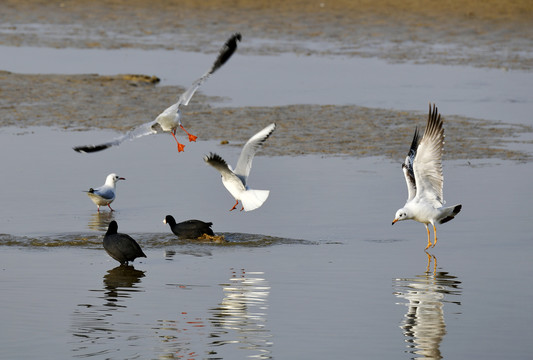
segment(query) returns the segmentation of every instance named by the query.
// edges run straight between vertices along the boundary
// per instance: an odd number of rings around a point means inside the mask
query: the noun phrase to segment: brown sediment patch
[[[45,1],[41,0],[3,0],[0,15],[0,44],[57,47],[98,48],[159,48],[217,52],[221,40],[234,31],[242,32],[245,39],[267,40],[267,43],[243,46],[239,51],[266,54],[289,52],[305,54],[341,54],[349,56],[375,56],[395,61],[408,61],[488,67],[504,67],[516,69],[533,69],[533,3],[529,0],[504,1],[494,0],[456,0],[442,1],[420,0],[337,0],[321,1],[207,0],[203,1],[185,0],[98,0],[94,1],[78,0]]]
[[[424,128],[427,114],[423,110],[418,113],[352,106],[310,105],[296,105],[269,107],[212,108],[209,104],[221,99],[197,94],[191,104],[183,109],[183,123],[202,140],[216,140],[240,147],[247,139],[260,128],[272,122],[279,124],[277,130],[265,145],[265,153],[272,155],[295,155],[310,154],[343,155],[362,157],[379,156],[401,159],[406,155],[415,127]],[[134,75],[101,76],[95,75],[24,75],[0,71],[0,80],[4,85],[0,90],[0,126],[48,126],[74,130],[83,130],[95,128],[112,129],[123,132],[153,119],[164,109],[169,106],[184,89],[176,86],[155,86],[156,78],[150,76]],[[531,154],[511,149],[513,144],[520,144],[518,137],[533,130],[532,126],[514,125],[444,114],[446,137],[445,159],[471,159],[494,158],[518,161],[531,161]]]

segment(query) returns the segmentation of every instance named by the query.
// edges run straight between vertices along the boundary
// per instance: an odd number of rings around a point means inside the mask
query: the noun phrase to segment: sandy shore
[[[520,69],[528,69],[533,67],[533,3],[525,0],[502,4],[498,1],[456,0],[445,2],[383,0],[378,2],[337,0],[328,2],[284,1],[244,1],[236,3],[229,1],[97,1],[75,0],[70,1],[6,0],[0,6],[0,44],[14,46],[78,47],[83,48],[162,48],[214,52],[218,51],[220,39],[229,33],[246,29],[247,38],[252,40],[246,51],[258,54],[272,54],[287,52],[317,55],[376,56],[390,60]],[[418,114],[352,106],[297,105],[280,107],[222,108],[225,118],[217,120],[217,131],[211,131],[213,112],[209,105],[218,100],[199,95],[184,114],[195,118],[189,129],[203,139],[211,139],[214,132],[219,140],[243,142],[256,127],[257,120],[276,121],[281,129],[269,143],[271,155],[291,155],[313,153],[365,156],[376,154],[402,158],[413,130],[405,119],[414,118],[423,123],[425,117],[423,109]],[[154,118],[183,88],[157,85],[145,79],[117,76],[78,75],[74,76],[24,75],[2,72],[0,76],[3,85],[1,91],[0,126],[54,126],[71,130],[110,127],[123,131]],[[495,122],[446,116],[446,135],[455,140],[446,145],[447,159],[470,159],[492,157],[521,161],[529,160],[529,154],[501,148],[505,143],[525,132],[533,132],[532,127],[503,125]],[[138,99],[151,99],[149,106]],[[379,139],[389,138],[386,145]]]

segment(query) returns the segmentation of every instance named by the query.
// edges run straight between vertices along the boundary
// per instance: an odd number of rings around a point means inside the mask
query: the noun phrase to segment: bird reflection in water
[[[216,359],[226,358],[224,350],[234,358],[241,358],[247,357],[261,359],[271,359],[271,349],[272,344],[270,331],[266,328],[267,316],[266,312],[268,308],[267,299],[270,289],[263,272],[248,272],[243,269],[238,270],[230,269],[232,273],[231,277],[227,283],[220,284],[225,292],[222,301],[215,307],[208,310],[210,314],[207,319],[203,317],[204,312],[200,310],[200,317],[198,310],[192,305],[193,312],[181,311],[175,319],[159,320],[153,328],[163,345],[159,358]],[[183,284],[169,284],[183,291],[189,291],[200,290],[203,286]],[[243,355],[235,357],[236,352]]]
[[[109,270],[104,277],[105,293],[105,298],[108,301],[107,306],[118,306],[118,298],[130,298],[130,294],[134,292],[143,291],[137,288],[136,284],[140,282],[141,278],[145,276],[144,271],[136,270],[133,266],[121,265]],[[122,307],[126,307],[123,304]]]
[[[240,349],[252,350],[254,354],[248,357],[263,359],[271,359],[271,349],[272,344],[270,331],[266,328],[268,307],[267,300],[270,291],[270,287],[262,272],[248,272],[243,269],[239,270],[232,269],[232,275],[228,284],[223,284],[224,298],[216,308],[211,309],[212,315],[210,321],[215,329],[211,336],[217,340],[211,341],[211,346],[217,347],[229,344],[238,344]]]
[[[95,290],[90,291],[104,294],[96,299],[104,299],[103,305],[94,304],[79,304],[73,314],[72,333],[76,340],[75,345],[73,349],[74,357],[88,357],[107,352],[111,349],[116,349],[116,344],[117,340],[126,334],[131,333],[131,328],[137,325],[121,321],[113,320],[112,316],[114,311],[121,311],[126,308],[125,301],[130,298],[132,293],[143,291],[137,284],[141,282],[141,280],[145,275],[144,271],[137,270],[132,266],[120,265],[108,271],[103,278],[103,289]]]
[[[108,211],[110,212],[98,212],[91,214],[88,224],[88,228],[95,231],[103,232],[107,231],[109,223],[113,220],[114,220],[114,212]]]
[[[399,303],[407,305],[408,309],[401,326],[405,335],[409,353],[418,358],[433,359],[443,359],[440,349],[440,345],[446,333],[446,327],[443,308],[445,303],[461,305],[460,301],[452,299],[452,296],[461,296],[460,280],[444,271],[438,271],[436,257],[426,252],[427,258],[427,265],[425,273],[421,275],[417,275],[413,278],[401,278],[395,279],[395,295],[408,301]]]

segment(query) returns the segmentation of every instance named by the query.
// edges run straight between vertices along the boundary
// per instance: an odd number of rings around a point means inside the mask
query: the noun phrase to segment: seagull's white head
[[[412,219],[412,216],[409,210],[410,209],[402,208],[398,210],[397,209],[394,220],[393,219],[392,224],[393,226],[396,222],[404,220]]]
[[[112,173],[107,176],[105,184],[109,186],[114,186],[118,180],[125,180],[125,178],[121,177],[114,173]]]

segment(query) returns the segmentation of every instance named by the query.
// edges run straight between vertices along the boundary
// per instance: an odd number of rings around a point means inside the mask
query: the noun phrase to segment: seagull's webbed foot
[[[184,150],[185,145],[181,144],[177,139],[175,135],[175,131],[172,131],[171,134],[174,138],[177,144],[178,152],[183,152]]]
[[[237,206],[239,203],[239,202],[237,199],[235,205],[228,211],[232,211],[235,210]]]
[[[189,138],[189,142],[196,142],[197,136],[190,134],[180,123],[180,127],[186,134],[187,132],[187,134]]]
[[[110,204],[107,205],[111,211],[113,211],[115,210],[111,208]]]

